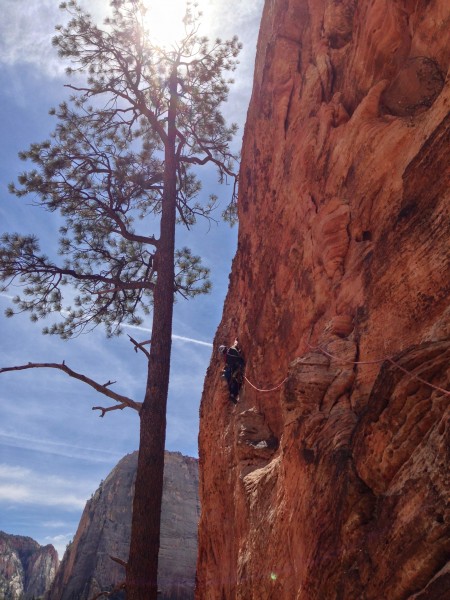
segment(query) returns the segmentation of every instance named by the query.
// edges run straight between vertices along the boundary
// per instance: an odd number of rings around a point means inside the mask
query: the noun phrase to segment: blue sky
[[[68,541],[73,538],[85,502],[122,456],[138,448],[138,416],[132,411],[112,412],[101,419],[90,408],[95,405],[105,405],[105,398],[59,371],[40,369],[0,375],[0,529],[15,534],[31,536],[42,544],[53,543],[61,555]],[[2,18],[0,25],[0,98],[2,117],[0,124],[0,231],[18,231],[37,234],[44,250],[51,254],[55,251],[58,224],[52,216],[8,194],[7,186],[25,168],[16,153],[47,137],[55,122],[48,114],[49,108],[58,104],[66,96],[64,68],[49,44],[56,24],[64,17],[58,9],[59,0],[1,0]],[[211,355],[211,343],[220,319],[237,238],[237,228],[201,223],[189,237],[179,236],[178,245],[189,245],[212,270],[213,292],[209,296],[176,303],[168,413],[167,449],[197,456],[198,412],[204,377]],[[143,355],[136,354],[126,335],[108,341],[102,329],[67,342],[41,334],[42,324],[34,324],[23,314],[7,320],[3,315],[15,292],[11,289],[0,295],[0,367],[35,362],[65,362],[72,368],[100,381],[117,380],[114,390],[141,401],[145,384],[146,365]],[[251,89],[256,41],[263,0],[202,0],[200,5],[204,13],[202,30],[206,35],[228,37],[237,34],[244,44],[234,86],[224,113],[241,126],[235,143],[240,144]],[[202,177],[205,194],[218,193],[225,203],[230,189],[217,186],[214,172],[208,169]],[[89,10],[95,15],[102,15],[108,0],[89,0]],[[138,340],[149,338],[146,331],[128,330]],[[171,15],[183,1],[172,0]]]

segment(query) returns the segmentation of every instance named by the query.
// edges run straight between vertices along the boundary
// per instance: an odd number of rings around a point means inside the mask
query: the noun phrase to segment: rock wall
[[[32,600],[43,597],[45,592],[49,589],[54,578],[58,565],[58,554],[52,545],[41,546],[32,538],[0,532],[0,600]]]
[[[47,600],[90,600],[101,591],[108,591],[124,579],[124,567],[110,559],[110,555],[126,562],[128,556],[131,527],[132,500],[137,464],[137,451],[123,458],[113,470],[87,503],[74,539],[65,554]],[[194,593],[197,547],[197,529],[199,514],[198,483],[198,460],[166,451],[164,480],[158,581],[162,600],[192,600]],[[124,599],[124,594],[120,592],[109,596],[113,600]]]
[[[237,334],[247,359],[246,380],[236,407],[229,403],[220,375],[221,359],[213,354],[201,404],[200,444],[201,496],[197,600],[385,600],[444,600],[450,589],[449,393],[450,385],[450,275],[449,58],[450,5],[447,0],[266,0],[258,43],[253,91],[244,136],[240,179],[238,251],[233,263],[229,291],[214,345],[231,344]]]

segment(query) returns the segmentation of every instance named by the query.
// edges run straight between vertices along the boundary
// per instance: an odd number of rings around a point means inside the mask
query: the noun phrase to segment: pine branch
[[[140,282],[142,281],[121,281],[116,277],[109,277],[99,274],[101,273],[92,274],[80,272],[74,269],[60,267],[50,262],[46,262],[46,258],[30,254],[24,255],[25,254],[14,257],[16,263],[7,264],[5,259],[5,267],[0,264],[1,272],[0,274],[2,279],[11,278],[10,284],[16,276],[37,275],[59,277],[69,277],[81,282],[103,283],[115,286],[112,290],[107,289],[96,293],[107,293],[111,291],[153,289],[153,283],[148,281]]]
[[[37,368],[53,368],[63,371],[71,377],[77,379],[90,386],[100,393],[118,402],[125,407],[132,408],[138,412],[139,412],[142,404],[127,397],[108,389],[107,385],[102,385],[88,377],[72,370],[63,362],[61,363],[32,363],[30,362],[25,365],[22,365],[11,367],[0,368],[0,374],[2,373]]]

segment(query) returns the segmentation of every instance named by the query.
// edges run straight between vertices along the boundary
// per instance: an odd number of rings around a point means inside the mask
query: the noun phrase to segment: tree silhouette
[[[111,0],[112,14],[101,28],[74,0],[60,5],[72,17],[66,26],[59,26],[53,42],[62,58],[71,60],[72,98],[51,112],[58,121],[50,140],[32,145],[20,157],[35,164],[32,169],[22,174],[10,190],[19,197],[32,195],[34,203],[51,212],[58,211],[64,222],[60,229],[59,253],[63,258],[59,263],[42,253],[34,235],[3,234],[0,247],[0,279],[6,284],[23,284],[23,295],[14,299],[18,311],[28,311],[34,321],[59,312],[63,319],[43,330],[67,339],[103,323],[109,336],[120,333],[122,324],[140,325],[149,313],[153,313],[151,341],[141,342],[131,339],[136,351],[142,351],[148,361],[147,384],[142,403],[112,391],[112,381],[101,384],[61,363],[34,363],[4,368],[0,372],[44,367],[59,369],[79,379],[116,402],[111,406],[97,408],[103,417],[109,411],[131,407],[140,413],[140,447],[134,501],[130,554],[126,567],[127,600],[156,599],[167,402],[170,365],[173,305],[176,294],[188,298],[209,291],[208,271],[188,248],[175,249],[176,224],[190,228],[199,216],[209,218],[217,199],[199,200],[201,185],[197,175],[198,167],[208,164],[216,165],[221,183],[228,177],[233,183],[232,207],[235,199],[235,158],[229,145],[237,126],[227,126],[219,107],[227,98],[230,80],[224,75],[235,69],[240,46],[237,39],[211,41],[198,35],[198,14],[187,4],[184,37],[169,48],[154,46],[146,31],[142,0]]]

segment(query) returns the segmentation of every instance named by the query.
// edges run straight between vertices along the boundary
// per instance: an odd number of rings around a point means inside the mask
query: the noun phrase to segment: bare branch
[[[125,568],[127,567],[127,562],[117,557],[116,557],[109,555],[109,558],[115,562],[119,564]]]
[[[5,372],[18,371],[35,368],[52,368],[60,370],[72,377],[81,381],[92,387],[97,391],[123,405],[134,409],[139,412],[141,407],[141,404],[127,397],[113,391],[84,375],[76,372],[69,368],[64,361],[61,364],[57,363],[32,363],[30,362],[25,365],[22,365],[11,367],[0,368],[0,374]]]
[[[114,405],[110,407],[106,407],[106,408],[98,406],[92,407],[92,410],[100,410],[101,412],[100,417],[104,417],[106,413],[111,411],[118,410],[122,410],[128,406],[124,403],[119,405]]]
[[[103,383],[103,387],[107,387],[116,383],[118,382],[114,381],[110,381],[110,380],[104,384]]]
[[[128,335],[130,342],[134,345],[136,354],[140,349],[147,357],[148,358],[150,358],[150,354],[143,346],[151,343],[151,340],[149,340],[139,343],[135,340],[129,335]]]

